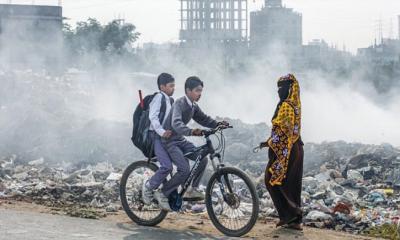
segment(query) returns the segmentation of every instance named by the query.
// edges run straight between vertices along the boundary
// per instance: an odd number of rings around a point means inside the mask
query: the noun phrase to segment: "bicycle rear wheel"
[[[160,223],[166,216],[168,212],[159,208],[158,204],[154,203],[154,202],[149,205],[145,205],[142,200],[142,188],[143,182],[148,180],[158,169],[158,166],[152,163],[148,163],[147,161],[137,161],[128,166],[126,170],[125,170],[121,179],[120,188],[120,195],[122,206],[125,211],[131,220],[140,225],[147,226],[154,226]]]
[[[257,220],[259,212],[259,200],[253,183],[245,173],[238,169],[230,167],[226,167],[213,174],[207,186],[206,193],[206,205],[208,214],[212,222],[217,229],[226,235],[236,237],[242,236],[250,231],[254,226]]]

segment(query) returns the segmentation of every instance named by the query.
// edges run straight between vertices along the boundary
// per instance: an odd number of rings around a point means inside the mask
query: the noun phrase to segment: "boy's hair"
[[[199,86],[200,86],[204,87],[204,83],[201,81],[199,77],[195,76],[191,76],[186,79],[185,86],[185,93],[187,88],[188,89],[192,91],[195,88]]]
[[[161,90],[160,87],[162,85],[168,85],[166,84],[171,83],[175,81],[174,77],[170,74],[166,73],[162,73],[158,76],[157,81],[157,82],[159,90]]]

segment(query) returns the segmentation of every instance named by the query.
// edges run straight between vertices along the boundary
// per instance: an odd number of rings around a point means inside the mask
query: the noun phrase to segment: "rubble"
[[[354,145],[356,149],[351,150],[349,156],[343,155],[331,155],[318,163],[312,163],[318,172],[314,169],[306,169],[304,173],[302,197],[305,225],[320,228],[327,228],[354,233],[367,233],[372,229],[385,224],[397,224],[400,218],[400,211],[398,207],[400,196],[398,184],[399,174],[394,166],[398,166],[400,159],[400,150],[386,146]],[[0,198],[10,198],[29,201],[53,207],[63,207],[68,215],[94,218],[101,217],[103,213],[99,213],[97,209],[103,209],[105,213],[113,213],[120,209],[118,183],[122,175],[122,170],[115,168],[108,162],[103,162],[92,165],[73,165],[53,166],[42,157],[32,161],[21,161],[17,155],[12,155],[0,160]],[[257,192],[260,198],[261,217],[276,217],[277,213],[265,188],[263,177],[252,172],[252,167],[248,168],[241,168],[249,173],[256,182]],[[206,211],[204,204],[192,203],[184,203],[183,212],[202,213]],[[320,149],[320,145],[314,145],[315,149]],[[265,160],[260,165],[267,164]],[[329,147],[335,146],[332,142]],[[311,150],[308,154],[314,154]]]
[[[206,207],[205,204],[196,204],[191,207],[191,211],[194,213],[199,213],[204,212]]]
[[[400,217],[400,211],[398,205],[400,201],[400,195],[398,182],[399,174],[394,166],[398,166],[400,161],[400,150],[384,145],[363,145],[349,144],[356,149],[346,148],[350,155],[338,154],[329,154],[317,162],[312,163],[313,169],[306,168],[304,172],[302,198],[305,225],[320,228],[326,228],[354,233],[368,233],[371,229],[388,224],[398,224]],[[0,198],[10,198],[20,200],[30,201],[48,206],[62,208],[71,216],[94,217],[100,217],[106,213],[112,214],[120,209],[119,192],[119,181],[122,175],[122,169],[115,168],[112,163],[106,161],[95,164],[61,164],[54,166],[44,158],[40,157],[30,161],[21,161],[20,157],[14,154],[0,160]],[[277,217],[277,213],[265,186],[263,175],[258,175],[252,171],[253,165],[248,167],[240,167],[251,176],[256,183],[257,192],[260,198],[261,217]],[[184,204],[182,211],[192,213],[206,213],[205,204],[189,202]],[[307,153],[306,157],[305,161],[310,161],[307,156],[316,154],[312,151],[319,151],[324,144],[328,149],[336,146],[332,143],[324,143],[320,145],[306,144],[306,149],[312,145],[314,149]],[[265,168],[266,159],[256,163]],[[237,137],[239,133],[230,133]],[[339,142],[338,146],[343,146],[343,142]],[[242,165],[241,160],[235,165]],[[204,177],[203,185],[208,180]]]
[[[400,150],[387,144],[377,145],[370,145],[340,142],[321,143],[319,144],[309,143],[305,145],[305,157],[302,198],[303,216],[303,223],[307,226],[321,228],[325,228],[357,234],[364,234],[375,233],[381,230],[379,226],[398,224],[400,217],[399,205],[400,201],[400,171],[397,170],[400,163]],[[265,186],[264,179],[260,177],[256,180],[258,193],[260,197],[261,217],[276,217],[277,215]],[[381,227],[387,229],[391,227]]]
[[[323,221],[321,222],[329,221],[333,221],[333,217],[331,215],[321,212],[322,211],[313,210],[308,213],[305,218],[306,221],[314,221],[312,222],[319,221]]]
[[[304,220],[305,225],[320,228],[327,228],[355,233],[369,233],[370,229],[387,224],[397,224],[400,214],[399,205],[400,199],[399,184],[399,174],[396,170],[400,160],[400,150],[386,144],[378,145],[347,144],[339,142],[335,143],[324,143],[320,145],[313,144],[306,144],[305,148],[309,150],[306,154],[306,169],[304,175],[302,196],[303,200]],[[317,154],[320,158],[312,163],[308,162],[307,155]],[[321,152],[315,154],[316,150]],[[312,164],[313,168],[308,167]]]
[[[91,218],[98,218],[100,215],[94,210],[89,210],[92,208],[101,208],[108,212],[114,212],[119,210],[119,179],[122,175],[121,170],[110,168],[107,169],[101,168],[102,163],[94,166],[89,165],[85,169],[73,170],[66,170],[54,167],[47,167],[48,163],[42,158],[38,160],[32,161],[27,164],[19,164],[14,162],[16,156],[11,156],[0,161],[0,180],[0,197],[3,198],[30,201],[52,207],[62,207],[66,213],[72,216],[79,216]]]
[[[122,170],[113,168],[109,163],[99,163],[96,165],[89,165],[81,169],[62,169],[58,167],[48,167],[49,163],[42,158],[41,159],[19,164],[13,161],[18,158],[14,155],[0,160],[0,173],[8,173],[0,175],[0,199],[12,199],[26,201],[60,209],[67,215],[95,219],[103,217],[107,214],[118,212],[121,208],[119,196],[119,182],[122,176]],[[193,202],[185,202],[182,211],[193,213],[204,213],[206,210],[205,204]],[[136,180],[141,181],[140,176]],[[202,184],[200,187],[205,188]]]

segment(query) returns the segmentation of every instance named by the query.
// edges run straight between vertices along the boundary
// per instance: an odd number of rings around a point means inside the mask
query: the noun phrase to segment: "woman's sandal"
[[[278,221],[280,222],[276,223],[276,228],[279,227],[280,227],[286,224],[284,221],[280,220]]]
[[[292,224],[288,224],[287,227],[288,228],[300,231],[304,230],[303,229],[301,225],[302,224],[294,223],[290,223]]]
[[[298,218],[296,217],[286,222],[282,220],[278,220],[280,221],[276,224],[276,227],[280,227],[285,225],[290,224],[297,220]]]

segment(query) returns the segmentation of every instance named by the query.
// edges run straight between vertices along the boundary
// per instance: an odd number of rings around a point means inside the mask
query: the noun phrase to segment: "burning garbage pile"
[[[399,207],[400,199],[400,172],[399,168],[400,160],[400,150],[386,144],[380,146],[356,144],[347,144],[342,142],[305,145],[306,154],[302,197],[304,216],[303,221],[306,226],[339,230],[354,233],[368,233],[370,228],[387,224],[399,225],[400,213]],[[262,196],[261,202],[263,213],[268,216],[277,216],[268,193],[262,187],[263,183],[260,178],[259,189]],[[306,162],[311,159],[318,157],[320,161]],[[341,149],[340,154],[334,154]],[[346,157],[346,152],[351,155]]]

